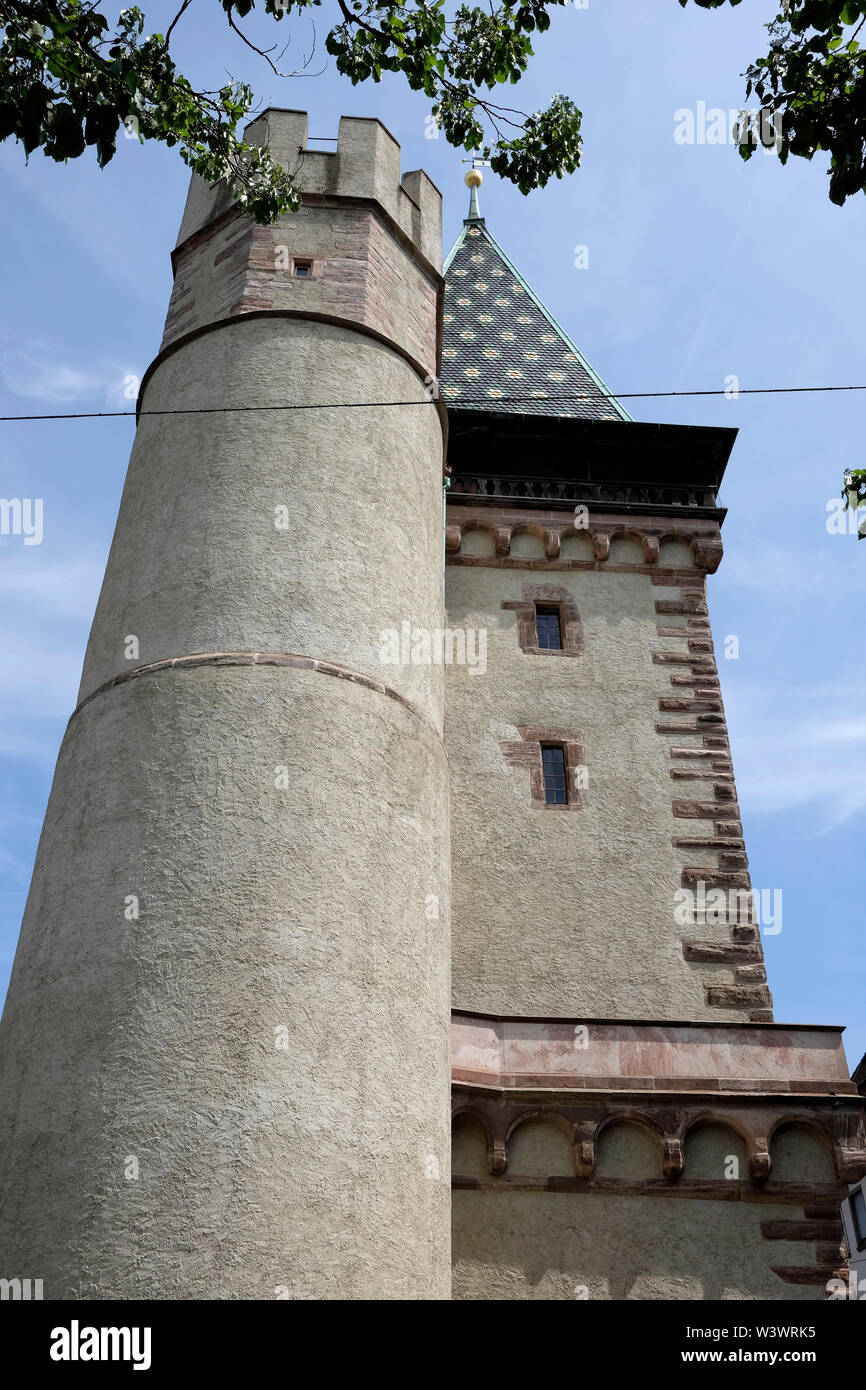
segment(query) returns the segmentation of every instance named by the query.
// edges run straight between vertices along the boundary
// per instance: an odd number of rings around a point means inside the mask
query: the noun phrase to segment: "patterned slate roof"
[[[472,409],[608,420],[630,420],[630,416],[614,398],[488,232],[482,217],[464,220],[463,230],[445,263],[445,299],[440,390],[447,404]],[[585,399],[560,399],[577,396]]]

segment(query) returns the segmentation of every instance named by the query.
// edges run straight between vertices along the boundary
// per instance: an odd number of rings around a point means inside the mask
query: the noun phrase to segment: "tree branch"
[[[192,0],[184,0],[181,8],[171,22],[166,32],[164,45],[162,51],[167,53],[170,37],[173,29],[186,10],[192,2]]]

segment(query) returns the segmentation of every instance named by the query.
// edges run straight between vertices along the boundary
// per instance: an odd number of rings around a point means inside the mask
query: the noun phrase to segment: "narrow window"
[[[851,1193],[850,1206],[858,1252],[866,1250],[866,1200],[861,1186]]]
[[[538,644],[539,649],[562,650],[559,607],[536,604],[536,624]]]
[[[309,278],[312,273],[312,261],[294,261],[294,276],[297,278]]]
[[[565,755],[564,748],[558,745],[547,745],[541,744],[545,798],[545,802],[552,804],[567,804]]]

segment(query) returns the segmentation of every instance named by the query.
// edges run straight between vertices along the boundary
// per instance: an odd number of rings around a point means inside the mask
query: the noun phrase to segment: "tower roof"
[[[622,405],[616,400],[492,236],[478,213],[474,187],[469,216],[445,263],[445,301],[440,389],[447,404],[454,408],[611,421],[631,419]]]

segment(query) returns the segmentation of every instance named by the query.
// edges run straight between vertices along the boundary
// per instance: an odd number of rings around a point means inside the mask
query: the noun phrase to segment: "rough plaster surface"
[[[659,1179],[663,1176],[661,1147],[656,1137],[640,1127],[629,1123],[615,1123],[606,1127],[598,1140],[595,1173],[599,1178]],[[549,1136],[538,1136],[536,1143],[540,1144],[543,1137],[547,1144],[551,1142]],[[515,1164],[515,1171],[521,1171]]]
[[[665,649],[654,601],[677,596],[677,588],[659,589],[642,574],[558,571],[555,581],[572,592],[586,635],[580,657],[528,655],[518,645],[515,612],[502,610],[503,601],[522,601],[524,583],[546,583],[546,576],[533,570],[448,566],[446,603],[450,623],[488,631],[487,671],[483,676],[457,666],[447,669],[447,735],[452,782],[454,943],[453,962],[454,1005],[457,1009],[542,1016],[701,1019],[707,1016],[704,987],[717,974],[722,983],[730,980],[729,968],[691,965],[683,959],[682,942],[695,931],[674,921],[675,895],[691,852],[671,845],[685,824],[673,816],[669,745],[686,743],[689,736],[657,734],[658,697],[672,694],[667,668],[652,663],[652,652]],[[588,780],[582,810],[568,813],[532,809],[527,771],[507,766],[499,744],[518,739],[518,725],[566,727],[583,733]],[[700,926],[702,937],[729,941],[728,926]],[[744,1021],[744,1010],[717,1010],[720,1017]],[[694,821],[688,828],[712,834],[712,822]]]
[[[380,633],[405,619],[424,627],[442,626],[440,426],[434,405],[387,413],[361,409],[145,417],[139,426],[85,664],[79,698],[130,667],[195,652],[249,650],[298,652],[343,664],[390,685],[442,727],[442,666],[382,665]],[[389,399],[426,401],[422,383],[405,361],[388,348],[343,328],[276,318],[238,321],[183,346],[159,366],[145,390],[145,408],[156,411],[180,400],[185,407]],[[139,658],[124,661],[124,640],[131,633],[139,638]],[[276,529],[276,507],[288,507],[288,530]]]
[[[832,1159],[820,1137],[810,1132],[800,1125],[781,1126],[773,1135],[770,1147],[773,1165],[773,1176],[776,1181],[787,1181],[825,1183],[832,1182],[834,1178]]]
[[[548,1177],[555,1175],[573,1177],[575,1171],[572,1144],[570,1138],[563,1130],[548,1122],[531,1120],[517,1126],[510,1137],[507,1148],[509,1171],[526,1176]]]
[[[714,1123],[693,1126],[687,1134],[684,1144],[684,1173],[695,1179],[718,1180],[734,1169],[729,1159],[736,1160],[736,1169],[743,1178],[748,1174],[748,1158],[746,1146],[742,1137],[728,1126]],[[829,1155],[824,1149],[829,1177],[825,1175],[820,1181],[833,1181],[834,1177]],[[775,1161],[775,1139],[771,1151]],[[807,1177],[801,1170],[800,1182]],[[773,1171],[776,1177],[774,1160]]]
[[[777,1220],[789,1210],[772,1204],[593,1194],[457,1190],[453,1196],[454,1298],[464,1300],[573,1300],[577,1297],[606,1300],[641,1299],[677,1300],[766,1299],[785,1301],[824,1300],[824,1287],[788,1285],[772,1273],[771,1265],[789,1266],[803,1263],[803,1242],[762,1239],[760,1221]]]
[[[450,1288],[448,1161],[449,839],[441,666],[382,665],[382,628],[442,627],[442,426],[417,374],[392,348],[343,327],[277,317],[233,322],[186,343],[159,364],[145,386],[143,409],[419,400],[417,410],[335,409],[144,416],[139,424],[79,694],[93,697],[73,718],[59,758],[0,1034],[0,1246],[6,1267],[43,1278],[46,1297],[253,1298],[445,1298]],[[134,668],[195,653],[290,652],[340,666],[348,679],[290,665],[165,667],[93,695]],[[352,678],[352,673],[392,688],[406,704]],[[141,903],[137,922],[123,916],[130,894]]]
[[[0,1228],[4,1268],[43,1277],[46,1297],[270,1298],[281,1285],[294,1297],[384,1298],[449,1296],[447,1093],[448,899],[447,791],[443,750],[436,736],[401,705],[358,685],[301,670],[219,668],[145,676],[95,699],[73,720],[60,754],[2,1026],[2,1134],[5,1189]],[[138,921],[126,921],[123,906],[131,893],[141,902]],[[440,896],[440,919],[426,920],[425,898]],[[274,767],[289,766],[289,789],[274,787]],[[131,1156],[140,1164],[137,1181],[124,1176]]]

